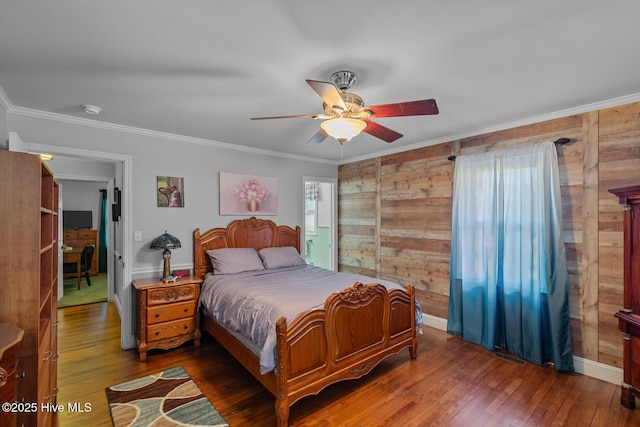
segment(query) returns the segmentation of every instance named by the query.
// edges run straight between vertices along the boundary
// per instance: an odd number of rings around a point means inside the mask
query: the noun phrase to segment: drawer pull
[[[17,374],[15,375],[15,379],[18,380],[24,379],[25,377],[25,371],[21,372],[23,373]]]
[[[44,356],[43,359],[43,361],[48,361],[52,358],[53,354],[53,352],[51,351],[47,351]]]
[[[156,318],[159,318],[160,316],[159,312],[158,314],[157,312],[155,315]]]
[[[184,310],[185,313],[189,311],[189,308],[187,307],[185,307]]]
[[[158,331],[156,331],[155,334],[157,336],[161,333]]]
[[[184,325],[184,329],[186,330],[190,327],[188,325]]]

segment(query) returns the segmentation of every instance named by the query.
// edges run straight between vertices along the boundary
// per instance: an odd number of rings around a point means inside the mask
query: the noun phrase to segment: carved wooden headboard
[[[214,228],[202,233],[196,228],[193,233],[194,276],[203,278],[207,273],[213,271],[209,258],[206,253],[207,250],[223,248],[244,248],[249,247],[259,250],[266,247],[273,247],[294,246],[300,254],[300,242],[301,230],[299,226],[292,228],[288,226],[277,225],[272,221],[252,217],[248,219],[234,220],[225,228]]]

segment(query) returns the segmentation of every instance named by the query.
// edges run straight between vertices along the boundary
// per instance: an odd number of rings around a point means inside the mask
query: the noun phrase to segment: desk
[[[81,257],[83,248],[75,248],[75,247],[70,250],[66,249],[63,249],[63,263],[76,263],[76,272],[75,274],[77,278],[77,284],[79,290],[81,286],[82,273],[81,270]]]

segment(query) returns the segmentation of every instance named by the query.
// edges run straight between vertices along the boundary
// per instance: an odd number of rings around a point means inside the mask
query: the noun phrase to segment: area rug
[[[182,426],[210,426],[229,427],[226,422],[196,385],[181,365],[164,371],[106,388],[106,394],[114,427],[159,427]]]
[[[64,280],[63,285],[64,291],[63,296],[58,302],[58,308],[88,304],[99,302],[107,301],[108,287],[108,280],[106,272],[91,277],[92,286],[88,286],[85,278],[83,276],[81,283],[81,289],[77,289],[77,278],[72,278]]]

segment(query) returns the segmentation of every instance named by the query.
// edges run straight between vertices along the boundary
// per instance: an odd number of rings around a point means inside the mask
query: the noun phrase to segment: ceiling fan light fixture
[[[321,124],[322,129],[330,136],[342,143],[350,140],[361,133],[367,125],[365,121],[349,118],[337,118],[324,121]]]

